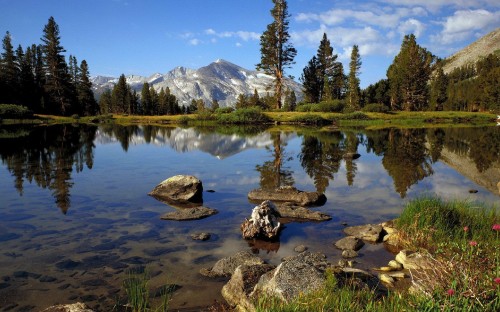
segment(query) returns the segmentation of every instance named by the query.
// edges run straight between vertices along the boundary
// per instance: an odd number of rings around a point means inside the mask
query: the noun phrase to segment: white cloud
[[[399,33],[403,36],[407,34],[413,33],[418,39],[422,34],[425,28],[425,25],[416,19],[411,18],[401,23],[400,23],[398,27],[398,29]]]
[[[192,38],[194,39],[190,39],[188,42],[190,45],[195,46],[196,46],[202,43],[202,41],[196,38]]]
[[[457,11],[451,16],[447,17],[445,22],[443,22],[443,30],[438,35],[431,36],[431,40],[434,42],[439,42],[445,44],[461,41],[475,35],[475,31],[492,29],[498,26],[500,18],[500,11],[494,12],[490,12],[483,9],[477,10],[463,10]]]
[[[243,31],[231,31],[217,32],[210,28],[204,31],[205,35],[213,36],[221,38],[238,38],[244,41],[257,40],[261,39],[260,38],[260,34],[255,32]]]
[[[419,6],[424,7],[429,10],[433,12],[437,12],[440,8],[444,7],[449,6],[457,8],[475,8],[488,6],[495,7],[500,7],[498,0],[379,0],[379,2],[402,6]]]
[[[238,42],[234,45],[237,47],[242,47],[242,44],[239,42]]]

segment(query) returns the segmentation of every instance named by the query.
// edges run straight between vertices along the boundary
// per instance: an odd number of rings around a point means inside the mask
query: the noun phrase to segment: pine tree
[[[130,108],[131,100],[129,95],[130,93],[129,87],[126,81],[125,75],[123,73],[119,78],[118,82],[114,87],[112,93],[112,113],[130,113]]]
[[[307,66],[303,69],[303,73],[299,79],[302,83],[303,87],[303,91],[305,96],[305,101],[311,103],[317,103],[320,101],[321,87],[322,82],[318,75],[319,69],[319,63],[317,57],[313,56],[311,60],[309,61]]]
[[[149,89],[150,95],[150,101],[151,99],[150,108],[151,106],[150,111],[151,111],[150,115],[158,115],[158,111],[159,101],[158,93],[156,91],[153,87],[154,86],[150,86],[150,91]]]
[[[274,21],[268,25],[266,31],[262,34],[260,40],[261,50],[261,62],[256,66],[258,70],[262,70],[267,74],[274,76],[274,84],[277,109],[281,109],[281,104],[283,89],[284,70],[292,64],[297,52],[290,42],[290,35],[288,31],[289,25],[289,21],[288,6],[286,0],[273,0],[274,6],[271,12]]]
[[[344,73],[343,64],[340,62],[335,62],[334,67],[332,79],[331,83],[333,96],[334,99],[340,99],[344,98],[345,93],[346,89],[346,84],[347,78],[345,74]]]
[[[333,54],[333,48],[330,43],[327,37],[326,33],[324,33],[317,52],[318,66],[318,71],[317,75],[321,81],[320,86],[321,86],[320,95],[320,101],[331,100],[333,95],[332,92],[331,83],[333,79],[335,67],[335,62],[338,56]]]
[[[0,74],[4,90],[0,90],[3,92],[0,95],[2,102],[7,103],[14,104],[18,103],[18,87],[19,89],[18,80],[19,72],[18,67],[16,64],[16,58],[14,50],[11,41],[11,36],[9,32],[7,32],[2,42],[4,52],[0,55],[2,56],[2,60],[0,68]]]
[[[18,97],[19,103],[33,110],[33,106],[36,99],[36,93],[35,82],[32,65],[31,64],[32,55],[31,48],[27,47],[26,53],[24,53],[22,48],[20,45],[16,51],[16,56],[18,68],[19,75],[18,82],[19,93]]]
[[[247,98],[244,94],[243,95],[242,93],[238,95],[236,105],[235,103],[235,108],[238,109],[240,109],[248,107],[249,104]]]
[[[34,70],[35,97],[35,101],[32,109],[36,112],[45,112],[44,98],[45,94],[44,92],[45,78],[45,73],[43,63],[43,55],[42,46],[33,44],[31,49],[33,53],[32,56],[32,66]]]
[[[43,60],[45,75],[45,82],[44,87],[47,94],[47,100],[52,112],[64,115],[69,114],[71,110],[70,78],[68,74],[68,68],[64,56],[61,54],[65,51],[60,42],[59,28],[53,17],[50,17],[48,23],[44,27],[42,40]]]
[[[166,96],[164,88],[163,87],[160,90],[159,94],[158,92],[158,115],[164,115],[166,114],[168,105]]]
[[[287,90],[286,93],[284,106],[283,107],[285,111],[295,111],[297,103],[297,100],[295,92],[292,90]]]
[[[102,114],[106,114],[113,113],[112,102],[112,91],[108,89],[102,93],[100,98],[99,101],[99,105],[100,113]]]
[[[427,107],[428,99],[428,83],[431,72],[431,66],[434,60],[434,56],[424,48],[420,47],[416,42],[416,37],[412,34],[404,37],[400,52],[394,59],[387,72],[387,76],[390,84],[391,106],[393,110],[402,109],[407,111],[422,110]]]
[[[444,103],[446,102],[447,98],[448,79],[446,75],[443,70],[442,62],[438,61],[436,65],[435,73],[433,78],[431,82],[430,103],[430,109],[438,111],[442,111],[444,107]]]
[[[84,115],[96,115],[98,112],[98,108],[92,89],[92,84],[90,81],[90,77],[87,61],[83,60],[80,65],[78,73],[77,82],[77,93],[78,101]]]
[[[359,110],[360,106],[360,99],[359,78],[359,73],[361,65],[362,64],[360,58],[358,46],[354,44],[351,54],[350,69],[348,83],[348,106],[355,110]]]
[[[215,98],[213,98],[212,101],[211,111],[214,112],[218,111],[216,110],[219,109],[220,106],[218,100]]]
[[[151,94],[149,90],[150,89],[149,85],[146,81],[143,85],[141,93],[141,105],[143,110],[143,114],[146,115],[152,115],[152,103]]]

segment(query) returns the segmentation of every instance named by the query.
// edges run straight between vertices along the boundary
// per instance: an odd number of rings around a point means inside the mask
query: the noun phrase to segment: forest
[[[478,111],[500,112],[500,98],[498,85],[500,81],[500,57],[498,51],[476,62],[456,69],[447,74],[443,70],[443,65],[448,61],[439,59],[426,49],[417,44],[414,34],[404,36],[400,50],[387,70],[387,77],[361,91],[359,77],[362,64],[358,46],[353,46],[347,75],[325,32],[316,53],[304,68],[299,80],[302,84],[304,100],[297,104],[297,95],[284,87],[285,68],[290,67],[297,52],[289,40],[287,2],[280,1],[281,7],[276,6],[271,12],[274,20],[261,37],[261,61],[256,68],[275,77],[274,91],[261,99],[255,90],[254,94],[240,94],[234,108],[258,107],[263,110],[344,112],[348,113],[361,110],[375,112],[402,111]],[[70,54],[66,61],[58,25],[51,16],[43,29],[41,44],[33,44],[23,49],[21,45],[14,49],[11,35],[8,31],[2,41],[3,51],[0,56],[0,117],[9,118],[7,111],[20,110],[32,113],[66,116],[92,116],[112,113],[138,115],[174,115],[216,110],[220,107],[215,97],[209,104],[200,99],[194,100],[188,106],[182,106],[168,88],[159,90],[145,82],[140,94],[130,88],[123,73],[113,89],[105,91],[97,102],[90,83],[89,66],[84,59],[79,64],[76,57]],[[272,55],[282,55],[277,60]]]

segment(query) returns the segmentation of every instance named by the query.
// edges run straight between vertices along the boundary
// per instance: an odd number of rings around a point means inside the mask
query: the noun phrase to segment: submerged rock
[[[202,203],[202,195],[203,189],[202,182],[194,176],[184,175],[176,175],[163,181],[154,188],[149,194],[151,196],[159,200],[174,204]]]
[[[200,207],[177,209],[176,211],[168,213],[162,216],[161,215],[161,219],[166,220],[182,221],[191,220],[196,220],[208,217],[217,214],[218,212],[217,210],[202,206],[198,206]]]
[[[299,206],[292,204],[287,203],[283,204],[279,204],[275,205],[275,208],[281,218],[288,218],[293,219],[299,221],[327,221],[332,219],[332,216],[317,211],[313,211],[305,207]]]
[[[237,267],[241,265],[253,265],[264,264],[263,260],[248,251],[240,251],[234,255],[229,257],[224,258],[217,261],[212,268],[208,269],[201,269],[200,274],[210,277],[224,277],[231,276]]]
[[[210,239],[211,238],[211,234],[209,233],[202,232],[200,233],[195,233],[191,234],[191,238],[194,240],[198,240],[205,241]]]
[[[284,202],[293,203],[297,204],[301,206],[319,206],[323,205],[326,201],[326,197],[324,194],[316,192],[308,192],[297,190],[295,187],[287,186],[285,187],[281,187],[271,191],[259,189],[253,190],[249,192],[248,197],[251,201],[258,202],[266,200],[269,200],[277,202]]]
[[[279,215],[276,211],[276,206],[270,201],[264,201],[253,209],[250,219],[246,219],[241,225],[242,234],[244,239],[262,238],[265,239],[275,239],[278,235],[281,228],[281,224],[276,220]]]
[[[383,229],[381,225],[367,224],[368,225],[353,226],[344,228],[344,232],[347,234],[369,242],[373,242],[373,243],[381,241],[381,236],[383,232]]]

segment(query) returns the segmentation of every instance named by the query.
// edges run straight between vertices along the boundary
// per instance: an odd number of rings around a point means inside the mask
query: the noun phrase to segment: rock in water
[[[278,215],[275,205],[270,201],[266,200],[252,210],[251,218],[244,221],[241,225],[242,234],[244,239],[262,238],[263,239],[273,239],[277,237],[281,228],[281,224],[277,220]]]
[[[285,202],[298,204],[300,206],[319,206],[323,205],[326,201],[326,195],[316,192],[307,192],[298,190],[294,187],[289,186],[285,186],[271,191],[259,189],[253,190],[249,192],[248,197],[251,201],[255,201],[257,202],[266,200],[270,200],[278,202]]]
[[[149,194],[158,200],[165,201],[169,203],[177,204],[202,203],[202,195],[203,189],[202,182],[194,176],[182,175],[176,175],[165,180],[155,187]]]
[[[208,269],[206,268],[200,270],[200,274],[210,277],[224,277],[231,276],[234,272],[237,267],[241,265],[257,265],[264,264],[264,261],[260,258],[249,252],[250,251],[240,251],[232,256],[221,259],[216,262],[213,267]]]
[[[383,230],[382,226],[380,225],[367,224],[367,225],[354,226],[345,228],[344,231],[347,235],[354,236],[358,238],[366,241],[375,243],[380,241]]]
[[[93,310],[89,309],[85,304],[81,303],[76,303],[74,304],[58,305],[50,307],[42,311],[45,312],[93,312]]]
[[[186,221],[189,220],[196,220],[201,219],[217,214],[218,212],[217,210],[202,206],[198,206],[200,207],[189,208],[177,209],[176,211],[164,214],[160,218],[163,220]]]

